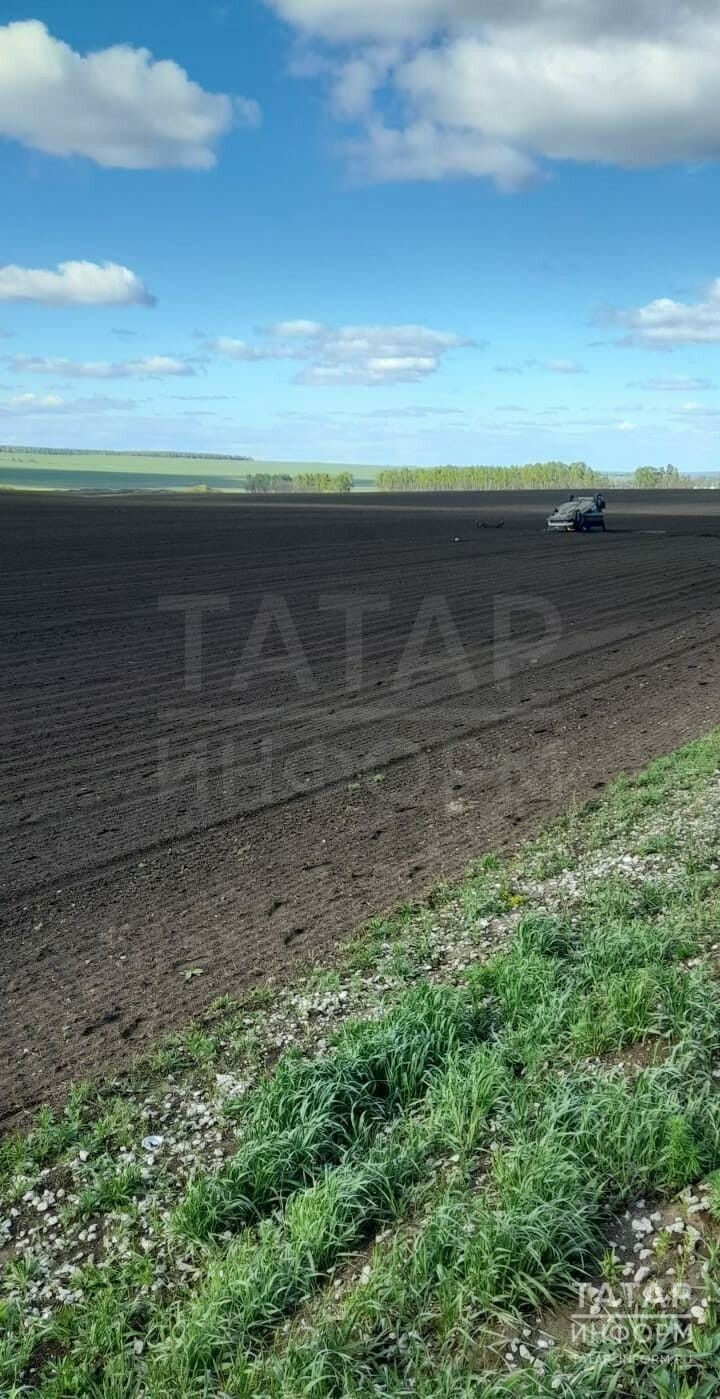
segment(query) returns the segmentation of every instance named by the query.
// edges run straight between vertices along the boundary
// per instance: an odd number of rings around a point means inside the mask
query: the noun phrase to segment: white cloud
[[[577,360],[560,358],[545,361],[543,367],[551,372],[562,374],[578,374],[584,372],[584,367]]]
[[[0,266],[0,301],[33,302],[58,306],[83,305],[154,305],[155,299],[140,278],[128,268],[111,262],[99,264],[88,261],[68,261],[59,264],[56,270],[25,268],[15,265]]]
[[[68,378],[85,378],[105,380],[115,379],[190,376],[196,373],[194,366],[186,360],[168,356],[151,356],[136,360],[116,362],[98,361],[76,362],[64,358],[17,355],[9,358],[6,363],[18,373],[51,374]]]
[[[328,327],[313,336],[308,345],[313,362],[300,374],[300,382],[310,385],[377,385],[420,381],[437,371],[444,356],[452,349],[466,347],[470,344],[469,340],[452,333],[435,331],[422,326],[408,325],[404,326],[366,326]]]
[[[716,60],[720,39],[720,18],[716,0],[687,0],[681,5],[659,4],[654,0],[481,0],[365,0],[358,6],[343,0],[265,0],[290,24],[330,46],[333,109],[341,118],[362,122],[362,135],[349,143],[350,162],[355,173],[380,180],[427,179],[466,175],[490,176],[502,189],[522,188],[542,171],[542,160],[603,162],[628,168],[720,158],[720,72]]]
[[[702,378],[695,378],[687,376],[672,376],[667,378],[656,378],[632,384],[627,386],[656,392],[683,393],[689,393],[705,391],[714,387],[712,381]]]
[[[672,409],[673,416],[683,416],[716,417],[720,411],[717,407],[710,406],[706,403],[695,401],[685,401]]]
[[[486,139],[479,133],[466,130],[458,131],[423,118],[411,121],[403,128],[390,127],[380,118],[372,118],[363,137],[346,142],[345,151],[351,173],[355,179],[385,182],[416,180],[435,180],[466,176],[491,178],[502,191],[511,192],[534,185],[540,177],[536,163],[522,151]]]
[[[477,10],[477,0],[391,0],[362,0],[362,4],[352,4],[345,0],[268,0],[271,6],[288,22],[307,32],[324,38],[340,40],[361,39],[404,39],[417,37],[451,21],[471,16]]]
[[[395,407],[389,405],[384,407],[370,410],[362,414],[353,414],[353,418],[360,419],[370,418],[415,419],[441,417],[452,417],[463,416],[463,411],[456,407],[449,407],[429,405],[410,405],[403,407]]]
[[[253,362],[270,359],[278,359],[297,358],[297,350],[291,347],[286,348],[281,345],[263,344],[252,344],[246,341],[224,336],[208,342],[206,347],[209,351],[222,357],[237,361]]]
[[[502,21],[509,25],[524,26],[530,13],[552,32],[571,32],[587,37],[605,31],[629,35],[654,29],[659,25],[670,30],[689,17],[701,18],[716,13],[716,0],[686,0],[674,10],[667,6],[659,16],[656,0],[391,0],[363,0],[362,4],[351,5],[345,0],[267,0],[268,4],[288,22],[318,37],[329,39],[378,39],[390,34],[395,39],[418,39],[442,31],[459,32],[482,29]]]
[[[268,359],[289,359],[307,362],[297,377],[297,382],[312,386],[356,385],[377,386],[387,384],[417,382],[436,372],[444,356],[451,350],[470,346],[473,342],[453,333],[437,331],[419,325],[334,327],[308,320],[281,321],[270,328],[257,344],[225,337],[207,343],[211,352],[239,361],[254,361]]]
[[[623,343],[641,345],[652,349],[671,350],[682,345],[720,343],[720,277],[710,284],[704,300],[693,303],[686,303],[668,298],[658,298],[641,307],[633,309],[611,309],[603,314],[605,319],[625,328],[627,333]]]
[[[333,77],[331,92],[331,105],[336,116],[342,120],[352,120],[370,115],[377,90],[384,84],[391,69],[401,56],[401,50],[396,46],[376,46],[356,53],[334,70],[330,67]]]
[[[323,363],[310,367],[299,376],[299,382],[315,386],[347,385],[351,386],[364,385],[372,386],[393,383],[417,382],[434,373],[438,366],[437,360],[431,356],[408,355],[384,356],[373,355],[363,358],[361,362]]]
[[[136,407],[136,400],[109,397],[98,395],[92,397],[68,400],[57,394],[37,394],[29,392],[15,394],[0,403],[0,413],[6,416],[30,416],[47,413],[72,414],[81,414],[101,412],[127,412]]]
[[[249,361],[266,357],[255,352],[254,348],[248,342],[225,336],[208,342],[207,349],[212,353],[238,361]]]
[[[289,339],[314,337],[322,334],[325,329],[324,324],[315,321],[298,319],[280,322],[271,327],[271,332],[274,336]]]
[[[53,409],[62,407],[64,402],[62,398],[53,394],[41,395],[28,392],[11,396],[7,401],[7,407],[18,408]]]
[[[720,155],[720,114],[709,110],[720,97],[720,81],[714,56],[720,36],[720,26],[716,20],[681,33],[634,38],[599,32],[591,41],[550,33],[541,25],[495,31],[493,36],[459,38],[438,49],[427,49],[415,55],[397,73],[397,83],[412,106],[447,128],[482,133],[485,138],[555,159],[594,160],[628,167]]]
[[[528,358],[521,362],[513,364],[497,364],[493,366],[494,372],[504,374],[521,375],[534,369],[539,369],[554,373],[569,375],[584,373],[584,366],[576,360],[571,358],[553,358],[543,361],[539,361],[534,358]]]
[[[259,109],[254,101],[206,92],[176,63],[169,60],[155,61],[149,51],[119,44],[84,56],[51,35],[39,20],[26,20],[0,26],[0,135],[56,156],[84,156],[107,168],[144,169],[164,167],[208,168],[215,164],[215,144],[235,123],[258,124]]]

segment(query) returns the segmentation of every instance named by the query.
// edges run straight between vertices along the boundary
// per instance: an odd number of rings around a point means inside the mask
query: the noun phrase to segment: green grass
[[[52,1205],[77,1243],[79,1229],[97,1235],[98,1247],[62,1261],[74,1296],[46,1307],[37,1298],[47,1265],[34,1246],[5,1263],[0,1294],[0,1394],[45,1399],[207,1399],[211,1396],[279,1396],[464,1395],[698,1395],[720,1393],[720,1332],[713,1317],[680,1345],[670,1339],[549,1356],[545,1367],[504,1374],[496,1349],[505,1329],[572,1298],[579,1280],[608,1272],[608,1222],[640,1195],[660,1202],[709,1175],[720,1213],[720,1094],[714,1073],[720,1041],[720,1008],[715,941],[720,905],[713,816],[693,829],[690,860],[679,837],[720,767],[720,736],[715,734],[615,786],[601,802],[567,817],[514,858],[477,860],[460,887],[371,924],[333,968],[316,972],[284,1000],[281,987],[239,1006],[222,997],[203,1023],[161,1045],[126,1083],[75,1090],[62,1114],[42,1111],[31,1133],[6,1139],[0,1150],[0,1213],[32,1211],[33,1192],[63,1189]],[[217,1071],[231,1066],[249,1086],[225,1096],[219,1122],[228,1139],[219,1164],[202,1159],[188,1180],[169,1157],[148,1171],[137,1145],[163,1096],[209,1094]],[[587,869],[595,853],[612,849],[667,861],[640,880],[622,871],[581,881],[575,893],[535,897],[532,881]],[[267,1068],[266,1014],[298,1017],[297,1045]],[[316,1053],[314,1020],[302,1021],[303,1003],[336,1005],[338,1021]],[[491,957],[480,951],[487,919],[506,929],[507,941]],[[720,1287],[720,1268],[711,1252],[707,1288]]]
[[[411,1109],[426,1088],[432,1072],[445,1062],[459,1044],[470,1044],[488,1032],[489,1015],[479,1010],[473,994],[423,987],[408,993],[394,1012],[381,1023],[346,1026],[332,1055],[314,1062],[289,1056],[248,1107],[242,1100],[238,1109],[247,1120],[242,1148],[221,1174],[195,1180],[175,1213],[176,1228],[191,1239],[202,1239],[256,1220],[281,1205],[294,1192],[316,1180],[328,1166],[341,1161],[349,1151],[359,1152],[372,1144],[385,1123]]]
[[[189,486],[198,481],[205,482],[212,488],[214,478],[222,478],[224,482],[232,478],[238,478],[238,488],[242,488],[242,482],[247,474],[288,475],[292,477],[309,473],[336,473],[349,470],[354,477],[355,489],[375,489],[378,467],[306,462],[264,462],[234,457],[214,457],[210,454],[187,456],[159,453],[43,451],[11,449],[0,449],[0,478],[4,469],[27,469],[30,485],[33,471],[53,471],[58,473],[58,488],[63,488],[62,477],[65,473],[100,472],[162,476],[186,476]]]

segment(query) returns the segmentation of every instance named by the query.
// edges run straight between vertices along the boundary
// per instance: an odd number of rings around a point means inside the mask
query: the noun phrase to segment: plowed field
[[[548,536],[541,527],[555,497],[543,494],[353,498],[342,504],[202,498],[0,496],[3,591],[0,697],[0,831],[3,1010],[1,1121],[54,1094],[69,1080],[125,1063],[132,1053],[215,998],[322,954],[370,914],[416,896],[484,851],[516,838],[610,779],[720,722],[720,495],[710,492],[652,494],[609,492],[607,534]]]

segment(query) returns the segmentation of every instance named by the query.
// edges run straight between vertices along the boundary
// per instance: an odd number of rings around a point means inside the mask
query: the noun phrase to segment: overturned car
[[[604,497],[598,492],[591,496],[571,497],[553,511],[547,520],[547,529],[552,531],[575,532],[587,531],[597,528],[606,530],[604,515],[606,503]]]

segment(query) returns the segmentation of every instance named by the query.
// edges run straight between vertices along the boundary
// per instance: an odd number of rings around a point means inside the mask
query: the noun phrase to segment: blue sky
[[[638,0],[381,0],[221,0],[206,7],[189,0],[97,7],[66,2],[0,9],[0,178],[5,194],[0,249],[0,436],[4,443],[248,453],[260,459],[433,464],[581,458],[608,471],[673,460],[683,471],[718,469],[715,439],[720,403],[720,261],[717,249],[720,19],[711,0],[690,0],[680,13]]]

